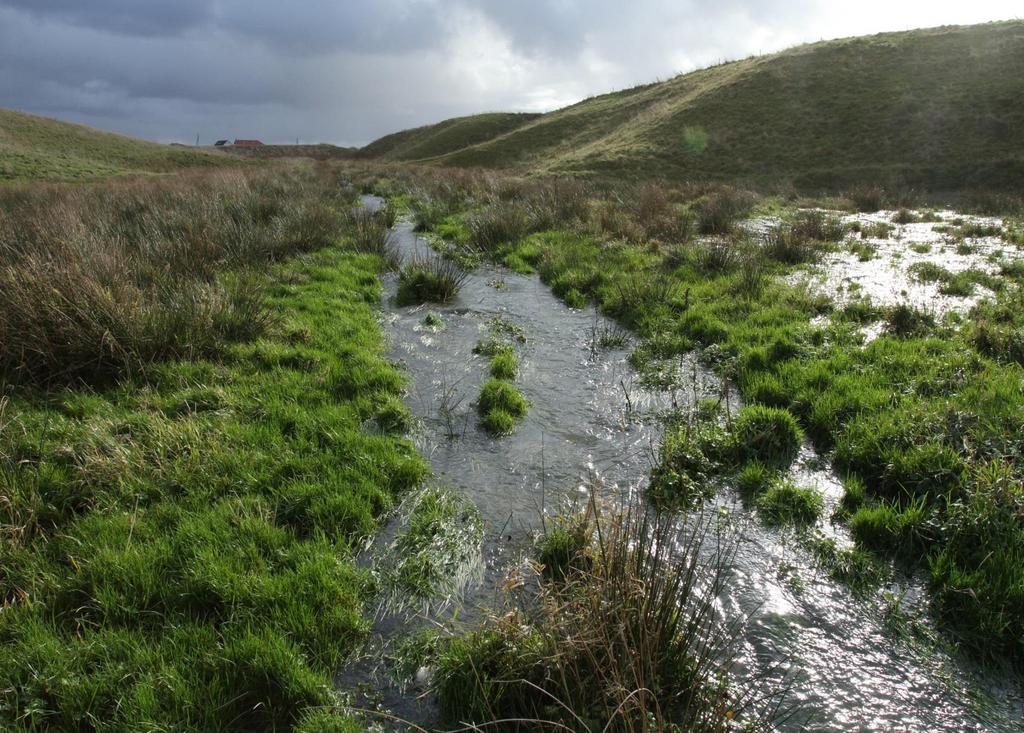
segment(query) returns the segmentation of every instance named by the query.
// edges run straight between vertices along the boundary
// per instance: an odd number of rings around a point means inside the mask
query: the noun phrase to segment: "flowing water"
[[[395,278],[386,279],[385,320],[394,359],[406,368],[410,383],[407,403],[422,423],[417,435],[419,448],[433,466],[436,481],[460,491],[477,505],[485,523],[481,578],[457,605],[429,613],[433,620],[473,618],[476,610],[493,603],[508,564],[541,526],[541,515],[584,498],[596,484],[607,498],[624,498],[643,490],[661,434],[658,412],[722,393],[718,378],[689,358],[680,365],[689,382],[674,394],[644,390],[628,361],[628,348],[595,348],[596,335],[616,327],[591,309],[576,311],[564,306],[537,278],[486,266],[472,272],[453,304],[402,308],[394,305]],[[909,625],[921,633],[898,633],[892,603],[857,597],[822,573],[794,534],[760,525],[731,490],[724,489],[714,502],[744,528],[720,608],[726,619],[747,619],[738,646],[737,673],[790,678],[793,686],[786,699],[800,710],[782,726],[788,730],[1018,730],[1024,717],[1020,683],[999,686],[998,675],[980,673],[928,641],[927,621]],[[516,383],[532,405],[512,436],[494,439],[479,427],[473,403],[486,376],[487,357],[473,355],[473,349],[497,324],[526,337],[517,347],[522,365]],[[428,723],[433,712],[428,696],[393,686],[371,655],[338,682],[351,690],[358,681],[375,688],[375,701],[406,720]],[[842,489],[827,464],[807,445],[793,470],[794,481],[821,490],[830,508],[841,495]],[[393,233],[404,258],[429,252],[429,244],[415,235],[409,222],[398,222]],[[889,587],[912,616],[922,605],[922,589],[914,579],[903,577]],[[391,615],[377,623],[378,651],[406,625]],[[843,543],[849,542],[842,529],[831,527],[825,519],[819,530]],[[423,323],[428,310],[441,316],[441,329]],[[366,205],[380,204],[367,196]]]

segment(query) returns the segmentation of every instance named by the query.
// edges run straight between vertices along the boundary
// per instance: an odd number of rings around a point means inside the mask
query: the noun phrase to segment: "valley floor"
[[[858,643],[905,643],[910,659],[927,645],[958,680],[1002,679],[1009,701],[954,698],[943,724],[957,725],[961,713],[997,728],[1016,714],[1024,614],[1022,228],[1018,220],[901,209],[841,214],[725,188],[626,187],[610,192],[569,180],[528,181],[485,174],[390,167],[288,166],[166,180],[3,191],[0,225],[0,593],[0,722],[21,730],[361,730],[388,714],[359,718],[346,688],[389,614],[429,617],[435,630],[388,641],[384,659],[400,695],[418,683],[432,690],[442,725],[515,718],[584,730],[687,727],[717,731],[742,719],[754,729],[786,723],[768,708],[785,693],[786,677],[748,679],[758,654],[731,656],[719,614],[730,583],[871,624]],[[774,562],[749,574],[778,573],[773,581],[730,579],[728,551],[704,551],[714,526],[693,520],[705,515],[757,520],[757,547]],[[623,471],[625,504],[589,499],[575,511],[552,499],[578,490],[571,467],[548,487],[545,459],[590,445],[591,470]],[[562,511],[536,528],[508,525],[504,503],[525,516],[527,498]],[[491,615],[460,605],[484,566]],[[387,207],[358,210],[350,181],[387,198]],[[871,261],[906,285],[872,291]],[[807,581],[831,593],[827,610],[801,590]],[[527,463],[540,454],[542,478],[532,487]],[[919,687],[911,708],[936,707]],[[866,609],[882,609],[886,624],[864,621]],[[431,238],[434,250],[420,248],[413,227]],[[620,438],[636,455],[617,460]],[[453,607],[473,623],[448,623]],[[442,363],[454,380],[430,372]]]

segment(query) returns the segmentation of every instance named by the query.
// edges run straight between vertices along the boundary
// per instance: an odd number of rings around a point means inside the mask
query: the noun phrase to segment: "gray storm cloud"
[[[0,106],[17,108],[164,141],[239,136],[361,144],[387,132],[456,115],[491,110],[546,110],[597,93],[667,76],[720,60],[776,50],[802,41],[954,22],[977,22],[1018,16],[1017,0],[978,0],[971,5],[865,0],[853,7],[820,0],[638,0],[632,3],[592,0],[309,0],[298,2],[243,0],[0,0]]]

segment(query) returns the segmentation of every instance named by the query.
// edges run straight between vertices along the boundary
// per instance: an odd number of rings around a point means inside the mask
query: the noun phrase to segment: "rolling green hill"
[[[726,63],[634,89],[592,98],[569,107],[522,121],[509,130],[494,129],[487,139],[464,138],[461,147],[448,151],[430,142],[457,129],[487,130],[480,117],[464,118],[387,137],[363,149],[363,155],[462,166],[498,167],[541,173],[724,180],[764,184],[791,183],[803,188],[837,188],[864,183],[943,189],[974,187],[1006,189],[1024,185],[1024,21],[1013,21],[970,26],[945,27],[823,42],[797,47],[780,53]],[[401,156],[393,156],[394,140],[400,141]]]
[[[0,109],[0,180],[71,180],[100,178],[131,173],[162,173],[186,168],[239,165],[239,162],[203,150],[158,144],[20,112]]]
[[[515,131],[541,116],[536,114],[520,113],[490,113],[446,120],[435,124],[391,134],[381,138],[360,150],[359,157],[376,158],[391,161],[413,161],[443,156]]]

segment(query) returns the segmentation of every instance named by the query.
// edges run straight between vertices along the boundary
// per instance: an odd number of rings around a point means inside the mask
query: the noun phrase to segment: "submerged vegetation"
[[[381,562],[387,602],[393,607],[413,603],[446,602],[461,591],[478,570],[483,527],[478,509],[463,497],[448,489],[431,488],[416,494],[407,501],[406,520]]]

